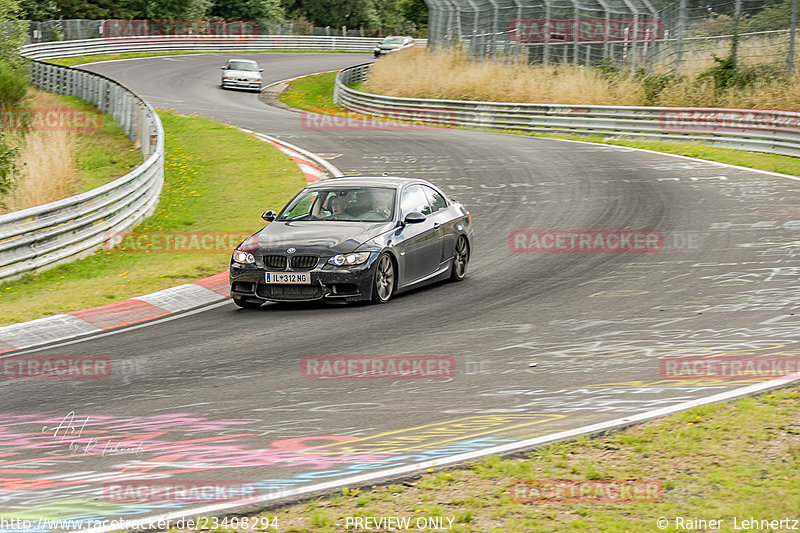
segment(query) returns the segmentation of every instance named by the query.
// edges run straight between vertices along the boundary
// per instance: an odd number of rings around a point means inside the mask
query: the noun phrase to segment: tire
[[[461,235],[457,241],[454,253],[452,269],[450,279],[453,281],[462,281],[466,276],[467,268],[469,260],[469,245],[466,237]]]
[[[382,253],[376,261],[375,272],[373,277],[372,292],[371,298],[373,303],[385,303],[389,301],[394,291],[396,283],[396,273],[393,261],[388,253]]]
[[[260,309],[263,303],[259,302],[253,302],[233,297],[232,299],[235,304],[239,307],[243,309]]]

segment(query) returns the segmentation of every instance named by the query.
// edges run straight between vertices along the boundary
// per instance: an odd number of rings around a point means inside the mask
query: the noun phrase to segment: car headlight
[[[381,49],[377,47],[375,48],[374,49],[375,52],[380,52]]]
[[[340,254],[334,255],[327,263],[337,266],[354,266],[362,264],[368,260],[371,252],[355,252],[357,253]]]
[[[233,255],[233,261],[237,263],[244,264],[255,264],[255,259],[252,253],[241,250],[234,250]]]

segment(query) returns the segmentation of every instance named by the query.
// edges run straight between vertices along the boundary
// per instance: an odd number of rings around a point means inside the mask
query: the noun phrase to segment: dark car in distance
[[[464,280],[472,248],[471,216],[464,206],[450,199],[439,189],[425,180],[394,177],[347,177],[323,180],[309,185],[301,191],[278,213],[267,211],[261,217],[271,223],[241,243],[233,252],[229,275],[232,300],[242,308],[257,308],[267,301],[305,301],[331,299],[385,303],[395,294],[419,286],[448,278],[457,281]]]

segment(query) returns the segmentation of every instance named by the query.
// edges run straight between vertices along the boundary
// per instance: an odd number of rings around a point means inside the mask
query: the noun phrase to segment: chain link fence
[[[282,24],[262,21],[172,20],[106,20],[66,19],[46,21],[21,21],[26,28],[26,44],[55,41],[150,36],[188,37],[202,35],[229,36],[256,35],[299,35],[322,36],[374,37],[382,37],[387,34],[380,28],[317,27],[305,22],[289,22]],[[394,28],[393,33],[416,35],[418,32],[410,25],[408,28]]]
[[[718,63],[713,57],[732,58],[734,64],[769,65],[791,73],[797,61],[795,43],[798,0],[726,0],[700,5],[681,0],[657,7],[649,0],[426,0],[429,7],[429,48],[462,46],[474,57],[509,57],[543,65],[572,64],[591,66],[603,65],[632,72],[687,74],[697,73]]]

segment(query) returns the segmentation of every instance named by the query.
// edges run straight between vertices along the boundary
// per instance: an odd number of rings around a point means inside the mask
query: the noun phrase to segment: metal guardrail
[[[121,124],[125,132],[140,148],[144,161],[131,172],[107,184],[76,196],[0,216],[0,280],[6,280],[26,273],[45,269],[91,253],[106,241],[109,235],[134,226],[154,211],[164,180],[164,131],[158,115],[150,105],[121,84],[101,75],[34,61],[32,65],[32,84],[37,88],[62,94],[76,96],[97,106],[99,110],[112,116]]]
[[[101,54],[116,54],[142,52],[175,51],[206,51],[210,52],[284,50],[371,52],[381,39],[362,37],[283,35],[195,36],[190,35],[177,37],[153,37],[149,36],[135,37],[91,39],[72,41],[58,41],[25,45],[22,49],[24,55],[33,59],[44,59]],[[425,45],[426,40],[421,39],[414,42]]]
[[[710,143],[721,147],[800,157],[800,113],[779,111],[708,108],[691,108],[532,104],[433,99],[400,98],[367,93],[352,89],[349,85],[365,80],[371,67],[369,63],[344,69],[337,75],[334,90],[334,99],[337,104],[354,112],[381,117],[432,124],[546,133],[599,134],[646,140],[659,140]]]

